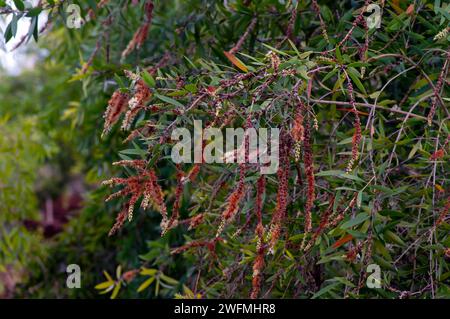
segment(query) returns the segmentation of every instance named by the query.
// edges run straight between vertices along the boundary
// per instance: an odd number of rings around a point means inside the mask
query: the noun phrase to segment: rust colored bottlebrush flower
[[[335,197],[331,194],[329,197],[329,204],[327,209],[322,215],[321,220],[319,225],[315,231],[312,237],[304,249],[306,251],[310,249],[315,242],[318,237],[322,234],[324,230],[327,226],[328,225],[330,216],[332,215]]]
[[[303,141],[304,137],[304,127],[303,125],[304,117],[302,113],[299,108],[298,108],[295,116],[293,126],[291,131],[291,135],[295,142],[296,141]]]
[[[329,38],[327,33],[326,26],[321,15],[321,10],[316,0],[312,0],[312,4],[314,12],[315,12],[319,19],[321,28],[322,30],[322,34],[325,40],[329,43]]]
[[[204,247],[208,245],[210,241],[206,240],[200,240],[196,241],[193,241],[188,243],[184,245],[171,250],[171,254],[178,254],[188,250],[192,248],[200,247]]]
[[[154,6],[153,1],[146,1],[146,3],[144,5],[144,10],[146,17],[147,21],[150,22],[151,22],[153,16],[153,12]]]
[[[125,166],[133,168],[139,171],[142,170],[144,170],[147,164],[145,160],[122,160],[120,161],[114,162],[113,165],[120,166]]]
[[[188,173],[186,177],[183,180],[183,182],[185,182],[189,180],[191,182],[195,180],[197,176],[200,171],[201,166],[199,165],[201,164],[194,164],[192,168]]]
[[[328,218],[328,222],[326,226],[327,228],[331,228],[335,227],[338,223],[344,219],[345,215],[346,212],[354,207],[355,203],[356,203],[357,195],[354,195],[345,209],[340,209],[338,208],[335,213],[331,214],[332,215]]]
[[[122,58],[124,58],[130,54],[133,50],[138,49],[144,44],[148,34],[149,29],[151,24],[153,12],[153,8],[154,6],[152,1],[147,1],[144,6],[145,16],[145,21],[138,29],[134,34],[131,40],[128,44],[126,48],[122,53]]]
[[[134,88],[134,93],[132,98],[128,102],[128,110],[125,115],[121,128],[124,130],[129,130],[134,119],[138,113],[141,109],[145,108],[145,103],[149,100],[152,95],[152,92],[142,79],[137,79]]]
[[[252,290],[249,298],[256,299],[258,296],[261,288],[262,278],[262,272],[265,264],[264,259],[265,249],[264,242],[264,228],[262,218],[263,198],[265,190],[265,176],[261,175],[257,182],[257,188],[255,210],[257,221],[257,225],[255,230],[258,240],[256,247],[257,253],[253,266],[252,285]]]
[[[289,20],[288,25],[286,32],[286,38],[292,40],[294,40],[293,34],[294,28],[296,22],[297,16],[297,7],[295,6],[294,5],[291,11],[291,16]]]
[[[138,269],[134,269],[126,272],[122,275],[122,278],[125,282],[130,283],[136,276],[139,272],[139,270]]]
[[[229,197],[228,199],[228,203],[226,208],[222,214],[222,219],[217,231],[216,238],[220,235],[224,228],[226,224],[234,218],[239,209],[239,206],[245,194],[245,184],[244,182],[246,170],[246,164],[240,164],[240,177],[237,186]]]
[[[436,226],[437,227],[444,222],[444,221],[446,217],[449,213],[450,209],[450,197],[448,197],[446,203],[435,224]]]
[[[127,93],[123,93],[118,90],[116,90],[111,97],[108,103],[108,105],[103,117],[105,119],[104,128],[102,133],[102,137],[109,132],[114,124],[117,122],[121,114],[126,110],[129,99],[129,95]]]
[[[148,179],[145,185],[144,196],[142,207],[146,210],[148,202],[152,202],[162,215],[163,218],[161,224],[163,226],[165,226],[165,222],[167,222],[167,210],[164,201],[164,197],[162,189],[157,182],[157,178],[156,174],[154,170],[150,170],[148,173]],[[162,227],[163,233],[164,233],[166,227]]]
[[[434,97],[427,119],[429,127],[430,126],[431,126],[434,115],[436,111],[436,107],[441,90],[442,87],[444,82],[444,74],[446,73],[447,67],[450,61],[450,51],[448,51],[446,57],[446,59],[440,73],[436,84],[433,91]]]
[[[307,188],[305,210],[305,232],[308,233],[312,230],[312,221],[311,217],[313,204],[315,199],[315,178],[314,173],[313,154],[311,142],[311,130],[309,121],[306,121],[305,125],[303,146],[304,144],[304,155],[303,153],[304,161],[305,171],[307,183]]]
[[[264,249],[261,247],[258,251],[258,253],[255,259],[255,261],[253,265],[252,284],[252,290],[250,296],[251,299],[255,299],[258,298],[259,293],[261,289],[261,287],[263,276],[263,272],[262,272],[265,264],[264,257]]]
[[[184,188],[182,181],[184,177],[184,173],[183,172],[179,167],[179,165],[177,165],[177,184],[175,192],[175,198],[172,211],[172,214],[168,222],[167,227],[165,230],[165,232],[178,225],[179,211],[181,204],[182,196]]]
[[[122,189],[111,195],[105,200],[108,201],[118,197],[131,196],[127,204],[128,206],[128,218],[130,222],[133,217],[134,206],[138,200],[142,197],[141,208],[146,209],[150,201],[161,214],[162,216],[161,226],[163,234],[167,226],[167,210],[164,201],[163,191],[157,182],[157,177],[154,170],[146,170],[146,162],[142,160],[125,160],[123,161],[115,162],[113,165],[127,166],[136,169],[138,173],[137,175],[126,178],[113,178],[103,182],[103,185],[107,185],[111,187],[119,185],[124,185]]]
[[[125,114],[124,119],[122,123],[121,129],[125,131],[130,129],[131,125],[133,121],[136,117],[140,110],[140,108],[135,108],[133,109],[129,109]]]
[[[136,129],[132,130],[130,134],[128,136],[123,142],[124,143],[130,142],[132,140],[138,137],[139,136],[143,137],[147,137],[154,133],[155,129],[155,125],[153,122],[149,121],[145,124],[145,125]]]
[[[189,230],[193,229],[197,227],[201,224],[202,224],[205,218],[205,214],[200,214],[196,215],[187,220],[189,225],[188,230]]]
[[[285,133],[281,138],[280,145],[280,151],[279,158],[280,164],[277,173],[278,182],[277,201],[274,214],[273,214],[270,227],[269,236],[270,240],[269,245],[269,250],[272,254],[274,252],[274,248],[281,234],[282,222],[285,220],[288,198],[288,189],[289,167],[289,146],[287,142],[287,136]]]
[[[361,123],[357,108],[356,109],[356,104],[354,99],[353,86],[350,80],[347,75],[347,86],[350,102],[353,112],[355,116],[354,127],[355,127],[355,131],[352,138],[352,155],[347,167],[346,171],[350,173],[353,168],[354,164],[355,164],[359,157],[359,146],[362,136]]]
[[[128,211],[128,207],[126,206],[120,211],[121,212],[117,215],[115,224],[114,224],[109,233],[109,236],[111,236],[115,234],[123,225],[126,219],[127,219]]]
[[[201,240],[193,241],[172,250],[171,249],[171,254],[178,254],[188,250],[192,248],[204,247],[208,248],[208,249],[213,257],[216,257],[215,249],[216,245],[217,242],[222,241],[223,241],[223,239],[219,237],[217,237],[210,240]]]
[[[301,143],[303,142],[304,136],[304,128],[303,124],[304,120],[304,117],[302,113],[302,108],[301,106],[296,109],[296,111],[291,131],[291,135],[294,142],[294,157],[296,162],[300,161],[301,153]]]
[[[445,154],[443,149],[439,149],[430,156],[430,160],[436,160],[441,159],[443,158]]]
[[[149,23],[145,23],[141,26],[140,26],[134,34],[131,40],[128,44],[126,48],[122,53],[122,58],[124,58],[130,54],[134,49],[139,48],[142,46],[146,39],[147,35],[150,25]]]
[[[257,249],[258,250],[263,244],[264,228],[262,220],[263,197],[265,192],[266,183],[264,174],[260,176],[257,182],[256,202],[255,207],[255,212],[257,220],[257,225],[255,231],[256,234],[258,238]]]
[[[152,94],[151,90],[149,88],[142,79],[138,79],[136,83],[134,89],[134,94],[133,96],[129,101],[128,105],[130,109],[133,109],[139,107],[143,107],[147,101],[148,101]]]

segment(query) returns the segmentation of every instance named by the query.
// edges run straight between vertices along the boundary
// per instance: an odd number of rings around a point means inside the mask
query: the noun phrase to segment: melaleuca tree
[[[90,126],[88,141],[109,146],[118,153],[108,155],[117,168],[103,184],[114,188],[106,204],[118,214],[109,234],[121,238],[150,218],[159,221],[154,226],[166,241],[152,234],[143,234],[149,242],[149,252],[142,251],[142,265],[119,269],[114,279],[110,274],[96,288],[117,297],[125,286],[157,296],[162,288],[167,296],[179,291],[178,297],[287,297],[291,298],[324,297],[356,298],[363,297],[448,297],[449,247],[447,215],[450,207],[448,188],[448,67],[450,62],[448,5],[437,1],[383,1],[375,3],[382,11],[380,28],[375,28],[368,17],[367,8],[373,1],[236,1],[106,1],[81,5],[86,23],[81,29],[67,31],[64,54],[73,57],[75,44],[79,44],[82,58],[72,79],[82,81],[85,95],[80,104],[78,127]],[[280,128],[279,167],[274,175],[262,175],[258,164],[172,163],[170,156],[174,143],[170,135],[176,127],[193,129],[193,120],[202,120],[205,127]],[[381,267],[381,289],[370,289],[366,284],[370,264]],[[59,21],[56,7],[53,19]],[[94,154],[100,161],[104,154]]]

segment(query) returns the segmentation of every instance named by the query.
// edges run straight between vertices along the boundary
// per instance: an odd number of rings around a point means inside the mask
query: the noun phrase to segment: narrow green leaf
[[[159,277],[167,283],[171,285],[177,285],[178,283],[178,281],[161,273]]]
[[[335,68],[327,74],[323,79],[322,82],[324,82],[333,76],[339,71],[337,70],[339,69]]]
[[[336,282],[330,285],[326,286],[320,290],[312,296],[312,299],[315,299],[332,290],[341,284],[340,282]]]
[[[150,278],[145,281],[138,287],[137,292],[141,292],[147,288],[152,284],[155,279],[155,277],[152,277]]]
[[[184,108],[184,105],[177,101],[169,97],[157,94],[155,94],[155,98],[156,97],[161,100],[165,102],[173,105],[179,108]]]
[[[31,8],[26,15],[26,17],[32,17],[37,16],[42,12],[42,8],[40,7],[33,7],[35,8]]]
[[[354,82],[360,91],[367,95],[367,93],[364,87],[359,78],[359,72],[355,69],[353,67],[349,67],[348,69],[348,73],[353,82]]]
[[[339,46],[336,46],[336,57],[338,61],[338,62],[342,64],[343,63],[342,56]]]
[[[121,287],[121,283],[119,282],[114,288],[114,289],[111,295],[111,299],[115,299],[117,296],[119,292]]]
[[[15,14],[14,13],[10,24],[11,26],[11,30],[13,38],[14,37],[16,36],[17,30],[18,16]]]
[[[346,222],[339,228],[344,229],[350,228],[359,224],[360,224],[369,218],[371,216],[365,213],[360,213],[354,218]]]
[[[347,179],[353,180],[359,182],[364,182],[364,180],[359,177],[355,175],[350,174],[340,170],[330,170],[326,171],[321,171],[315,174],[315,176],[324,176],[322,177],[330,176],[334,176],[342,178]]]
[[[115,283],[112,281],[107,281],[96,285],[94,288],[98,290],[102,290],[107,288],[113,285]]]
[[[150,88],[154,88],[156,84],[155,79],[151,76],[153,75],[149,74],[145,69],[141,74],[142,78],[144,81]]]
[[[362,199],[362,195],[363,195],[362,191],[359,191],[357,196],[357,200],[356,204],[357,202],[357,207],[359,208],[361,207]]]
[[[21,0],[14,0],[14,3],[16,7],[19,11],[23,11],[25,10],[25,6],[23,1]]]

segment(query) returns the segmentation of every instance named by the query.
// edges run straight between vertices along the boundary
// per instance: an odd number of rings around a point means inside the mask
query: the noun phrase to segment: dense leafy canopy
[[[31,19],[30,32],[50,54],[34,73],[21,75],[24,86],[38,86],[39,74],[47,74],[37,97],[25,92],[19,97],[10,96],[16,88],[2,84],[5,108],[0,147],[2,154],[13,147],[24,166],[20,171],[34,172],[44,159],[26,154],[33,146],[47,161],[62,162],[56,155],[67,149],[93,188],[79,216],[73,218],[41,259],[46,269],[31,263],[30,278],[21,291],[25,295],[67,295],[95,296],[94,288],[113,297],[208,297],[341,298],[382,297],[449,298],[450,248],[448,213],[450,208],[449,185],[449,117],[450,5],[440,1],[374,1],[382,14],[380,29],[369,23],[367,7],[373,1],[205,1],[76,1],[85,23],[79,28],[67,28],[66,1],[45,1],[39,8],[48,13],[51,24],[41,35],[37,27],[40,10],[15,1],[15,10],[4,3],[0,12],[13,17],[4,34],[7,42],[14,34],[16,19]],[[193,131],[193,120],[202,120],[205,127],[280,128],[280,164],[276,174],[262,175],[258,164],[226,164],[214,163],[176,164],[171,160],[172,130],[180,126]],[[69,263],[78,263],[88,275],[82,291],[64,291],[64,287],[42,284],[44,278]],[[0,196],[7,196],[4,225],[21,218],[14,211],[20,192],[32,192],[34,174],[3,182],[12,188]],[[381,288],[372,289],[366,285],[371,263],[381,267]],[[0,167],[6,178],[17,172],[8,159]],[[34,140],[49,138],[43,151]],[[32,213],[36,204],[30,203],[20,211]],[[21,135],[13,134],[16,124],[25,129]],[[27,129],[50,134],[27,135]],[[0,265],[12,263],[0,254]],[[1,236],[13,236],[7,226]],[[31,145],[14,146],[22,140]],[[23,109],[11,107],[18,102]]]

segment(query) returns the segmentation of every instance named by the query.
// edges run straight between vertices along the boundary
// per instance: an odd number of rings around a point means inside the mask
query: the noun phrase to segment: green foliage
[[[86,23],[81,29],[66,29],[63,7],[51,6],[50,19],[56,23],[41,45],[51,52],[46,63],[56,62],[64,72],[52,75],[47,88],[59,87],[56,94],[49,98],[53,123],[61,119],[73,129],[63,139],[74,143],[84,172],[93,184],[113,176],[128,178],[143,174],[135,167],[111,167],[116,160],[145,160],[146,169],[156,171],[170,219],[179,205],[178,225],[159,238],[161,217],[156,209],[141,209],[137,199],[133,221],[126,222],[114,238],[105,237],[113,222],[112,213],[127,212],[130,197],[119,197],[104,206],[105,188],[94,191],[79,218],[72,220],[53,248],[47,268],[57,273],[63,264],[79,263],[87,274],[87,288],[73,294],[94,297],[94,288],[114,297],[247,297],[252,294],[280,298],[395,298],[399,297],[448,298],[449,256],[448,192],[449,150],[448,69],[450,62],[448,5],[439,1],[384,1],[380,29],[364,28],[363,1],[220,1],[174,1],[155,2],[151,13],[145,0],[133,5],[128,1],[107,2],[99,8],[94,2],[79,2]],[[256,166],[243,169],[237,164],[202,164],[197,178],[182,183],[177,174],[189,175],[192,165],[175,166],[170,159],[172,127],[192,128],[193,119],[229,127],[280,127],[286,135],[287,163],[277,175],[267,175],[262,205],[263,238],[257,233],[257,181],[261,176]],[[102,116],[114,91],[136,96],[140,79],[151,96],[138,108],[134,118],[122,115],[119,121],[131,126],[130,132],[123,132],[111,118],[112,131],[101,140],[104,123]],[[246,190],[235,215],[216,236],[226,210],[242,182]],[[378,264],[382,271],[382,289],[369,289],[365,284],[368,264]],[[38,288],[45,274],[38,272],[29,285]],[[205,219],[192,229],[185,226],[202,213]],[[306,133],[297,141],[292,131],[301,125]],[[31,11],[16,3],[19,19]],[[59,296],[69,294],[61,285],[50,293]],[[6,42],[13,36],[14,20],[5,33]],[[287,202],[286,211],[277,218],[283,199]],[[41,113],[24,99],[23,108]],[[52,288],[46,287],[36,294],[44,297]],[[141,29],[151,20],[148,36]],[[273,235],[275,227],[280,226],[279,236]],[[55,136],[66,130],[55,129]],[[312,226],[308,227],[309,212]]]

